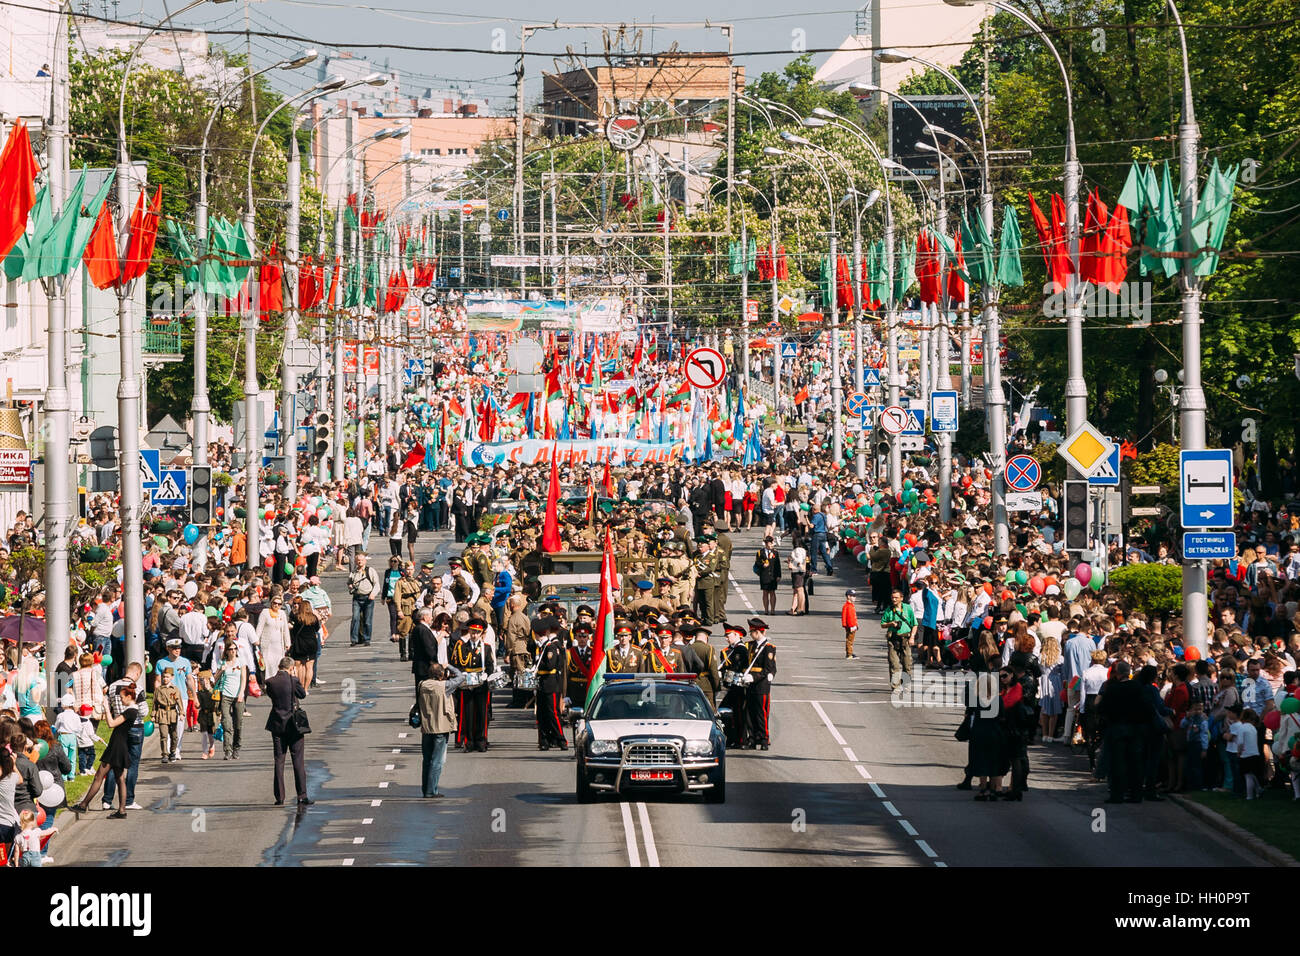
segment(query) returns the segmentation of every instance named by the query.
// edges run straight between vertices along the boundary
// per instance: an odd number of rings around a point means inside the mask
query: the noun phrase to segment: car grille
[[[626,746],[625,755],[625,762],[629,764],[646,765],[677,765],[679,761],[678,750],[673,745],[665,743],[632,743]]]

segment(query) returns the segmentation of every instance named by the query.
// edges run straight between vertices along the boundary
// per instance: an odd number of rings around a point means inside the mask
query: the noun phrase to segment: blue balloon
[[[183,536],[186,543],[192,546],[199,540],[201,533],[199,527],[193,524],[187,524],[183,531]]]

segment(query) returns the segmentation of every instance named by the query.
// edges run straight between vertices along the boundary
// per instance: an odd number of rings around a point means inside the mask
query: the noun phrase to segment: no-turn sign
[[[884,408],[879,415],[878,424],[884,431],[891,435],[897,435],[904,431],[910,422],[908,411],[897,405],[892,405]]]
[[[706,390],[718,387],[726,376],[725,358],[716,350],[706,347],[699,347],[688,353],[685,363],[685,377],[692,386]]]

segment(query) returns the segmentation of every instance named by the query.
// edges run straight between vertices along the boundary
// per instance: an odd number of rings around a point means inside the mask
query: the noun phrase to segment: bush
[[[1153,615],[1167,615],[1179,612],[1182,606],[1182,568],[1176,565],[1139,564],[1120,567],[1110,573],[1106,584],[1125,597],[1132,607]]]

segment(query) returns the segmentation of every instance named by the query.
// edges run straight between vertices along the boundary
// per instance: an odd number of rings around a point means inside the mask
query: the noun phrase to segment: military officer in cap
[[[744,745],[746,700],[745,687],[740,683],[748,670],[749,660],[749,647],[744,641],[746,631],[743,625],[728,623],[723,626],[726,644],[720,655],[720,666],[725,691],[721,707],[731,709],[731,715],[726,722],[727,746],[738,749]]]
[[[558,638],[560,627],[559,622],[553,617],[539,618],[534,628],[538,634],[536,712],[539,750],[549,750],[551,746],[557,746],[562,750],[568,750],[561,723],[561,702],[565,692],[567,662],[562,643]]]
[[[770,746],[770,697],[772,681],[776,672],[776,649],[767,639],[767,624],[759,618],[752,618],[750,622],[749,661],[745,676],[746,706],[745,711],[747,748],[752,749],[757,748],[766,751]]]
[[[573,707],[585,708],[591,675],[595,668],[591,641],[594,631],[593,626],[585,622],[580,622],[574,625],[573,630],[575,645],[566,649],[567,671],[565,693]]]
[[[457,743],[467,751],[485,752],[488,748],[488,729],[491,686],[487,680],[496,670],[492,648],[482,641],[487,621],[473,616],[466,625],[467,635],[452,649],[452,665],[465,675],[480,675],[480,682],[473,686],[463,687],[459,692]]]
[[[693,640],[689,646],[699,661],[701,668],[698,672],[696,684],[716,710],[716,696],[721,686],[719,671],[718,655],[709,643],[711,629],[701,624],[695,624],[691,633]]]
[[[714,547],[717,556],[718,572],[718,578],[715,587],[715,606],[716,618],[713,624],[725,618],[726,612],[726,599],[730,577],[730,570],[733,547],[733,542],[725,530],[719,530],[714,532],[716,539]]]
[[[694,559],[695,595],[695,606],[702,623],[710,625],[721,619],[716,607],[716,590],[718,579],[718,558],[713,549],[714,542],[712,535],[702,534],[696,537],[698,549]]]
[[[639,613],[646,609],[652,610],[656,616],[670,614],[674,606],[667,599],[666,589],[662,582],[660,586],[661,594],[655,597],[652,593],[653,584],[649,581],[640,581],[637,585],[641,593],[631,604],[630,609]],[[665,578],[660,578],[660,582],[669,581]]]
[[[670,624],[658,625],[656,636],[658,643],[645,658],[645,668],[647,673],[687,673],[688,669],[685,664],[682,652],[673,646],[674,630]]]
[[[642,671],[642,655],[640,650],[632,645],[632,627],[625,621],[616,622],[615,633],[617,644],[606,652],[605,659],[607,673],[637,673]]]
[[[659,579],[667,578],[672,582],[669,589],[671,596],[669,600],[674,607],[690,603],[695,588],[693,563],[686,553],[684,542],[675,538],[665,542],[662,555],[658,562],[657,570]]]

